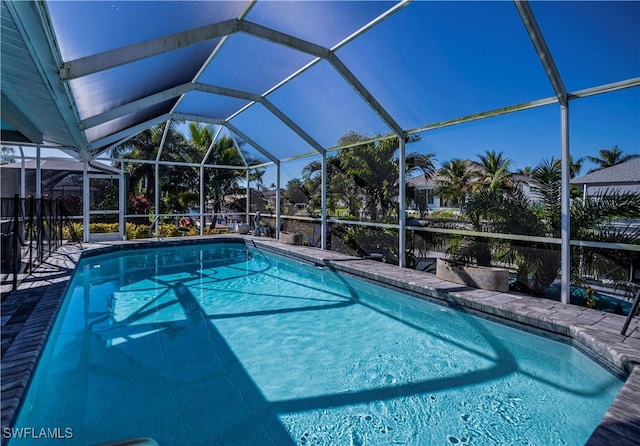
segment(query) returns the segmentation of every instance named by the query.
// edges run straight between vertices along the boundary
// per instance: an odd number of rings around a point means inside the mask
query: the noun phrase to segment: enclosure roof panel
[[[103,1],[48,1],[47,7],[63,60],[68,61],[150,40],[238,17],[250,3],[246,1],[117,1],[113,2]]]
[[[220,125],[260,162],[276,163],[336,147],[345,133],[356,132],[368,138],[417,132],[466,116],[493,116],[498,111],[562,102],[578,89],[595,89],[609,83],[624,88],[640,86],[640,5],[636,2],[535,2],[529,7],[527,2],[315,1],[52,1],[30,2],[0,0],[2,15],[2,143],[31,142],[69,147],[83,160],[103,154],[146,129],[170,119]]]

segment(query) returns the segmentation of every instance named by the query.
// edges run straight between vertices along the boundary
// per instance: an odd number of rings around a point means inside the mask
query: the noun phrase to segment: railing
[[[80,240],[72,225],[62,200],[43,198],[37,199],[32,197],[21,198],[17,195],[13,198],[3,198],[0,205],[0,219],[2,224],[1,266],[3,278],[11,278],[12,290],[16,290],[18,283],[18,276],[22,274],[28,275],[32,273],[35,267],[44,262],[65,240],[63,228],[67,225],[69,232],[69,239],[80,244]]]
[[[149,225],[148,236],[150,238],[152,237],[154,232],[155,232],[156,228],[161,217],[160,215],[157,215],[153,220],[151,224]],[[160,233],[158,230],[158,239],[160,239]]]
[[[638,291],[633,302],[631,309],[628,314],[622,329],[620,334],[624,337],[632,319],[636,315],[640,301],[640,290],[638,290]]]

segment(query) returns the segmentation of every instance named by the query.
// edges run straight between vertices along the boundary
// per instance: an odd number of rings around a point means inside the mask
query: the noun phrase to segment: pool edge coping
[[[1,365],[2,384],[1,388],[2,426],[1,444],[5,443],[4,429],[13,426],[22,401],[56,318],[76,265],[82,258],[141,247],[172,246],[234,241],[252,245],[307,262],[331,267],[337,270],[381,283],[449,305],[500,320],[510,321],[570,339],[573,346],[594,359],[624,380],[622,388],[587,442],[588,446],[596,446],[614,443],[619,445],[638,444],[633,439],[640,439],[640,428],[633,429],[640,421],[640,404],[632,402],[640,400],[640,348],[618,342],[622,336],[601,329],[605,316],[610,314],[532,297],[507,293],[489,292],[446,282],[422,272],[315,248],[283,244],[277,241],[252,237],[218,235],[188,239],[144,240],[76,245],[64,245],[42,266],[35,271],[33,280],[23,282],[15,293],[37,287],[47,286],[40,299],[2,358]],[[581,324],[566,324],[558,317],[553,316],[558,313],[576,317],[584,316]],[[545,304],[539,312],[525,305],[528,301]],[[48,268],[64,269],[64,274],[52,277]],[[638,333],[640,324],[635,321],[629,332]]]

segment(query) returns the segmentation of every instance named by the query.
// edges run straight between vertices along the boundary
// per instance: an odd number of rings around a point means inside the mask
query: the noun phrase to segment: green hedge
[[[161,237],[198,236],[200,233],[198,228],[185,228],[174,225],[161,224],[160,229]],[[149,224],[144,224],[126,223],[126,236],[128,240],[142,239],[149,238]],[[89,225],[91,234],[102,233],[113,233],[118,232],[118,223],[93,223]],[[204,235],[215,235],[228,233],[231,231],[224,229],[215,229],[205,228]],[[83,225],[80,223],[71,223],[76,234],[81,240],[83,237]],[[69,226],[65,225],[63,229],[63,236],[67,241],[72,239]],[[155,231],[152,231],[151,237],[155,237]]]

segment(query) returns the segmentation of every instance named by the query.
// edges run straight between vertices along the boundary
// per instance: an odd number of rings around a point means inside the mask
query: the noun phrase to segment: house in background
[[[65,196],[71,193],[82,197],[82,182],[84,163],[71,159],[47,159],[40,162],[41,174],[41,193],[52,197]],[[21,194],[22,187],[25,196],[36,195],[36,160],[26,160],[24,165],[19,162],[0,165],[1,178],[0,189],[1,198],[12,198],[17,194]],[[120,175],[120,170],[113,167],[93,160],[89,166],[89,173],[97,174]],[[24,185],[21,184],[24,178]]]
[[[413,189],[412,205],[409,207],[413,210],[424,210],[422,211],[438,209],[445,206],[436,192],[438,187],[436,183],[433,179],[426,179],[424,175],[420,175],[406,180],[407,185]]]
[[[457,209],[460,207],[455,203],[450,203],[440,197],[437,192],[438,187],[436,179],[427,179],[422,175],[407,179],[407,184],[414,189],[412,209],[421,210]],[[534,180],[528,176],[524,175],[514,174],[512,178],[525,195],[533,202],[539,201],[538,189]]]
[[[640,193],[640,159],[636,159],[592,172],[580,177],[575,178],[571,180],[571,184],[580,187],[584,198],[600,196],[607,190],[616,190],[620,192],[631,192]]]
[[[511,178],[528,199],[535,203],[540,201],[539,188],[536,183],[530,176],[519,174],[512,174]]]

